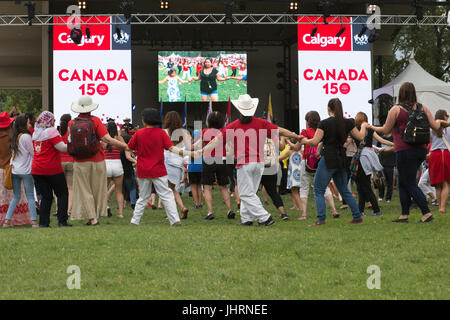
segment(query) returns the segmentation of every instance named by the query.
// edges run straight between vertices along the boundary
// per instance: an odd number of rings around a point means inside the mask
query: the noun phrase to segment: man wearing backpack
[[[74,220],[89,219],[86,225],[93,226],[99,225],[98,218],[101,216],[107,216],[107,183],[106,168],[103,151],[100,145],[100,140],[110,144],[115,147],[129,150],[126,144],[117,140],[112,138],[99,118],[91,115],[91,112],[98,108],[98,104],[94,103],[90,96],[81,96],[78,100],[72,104],[71,108],[73,112],[79,113],[78,117],[69,122],[68,153],[73,156],[73,205],[71,219]]]

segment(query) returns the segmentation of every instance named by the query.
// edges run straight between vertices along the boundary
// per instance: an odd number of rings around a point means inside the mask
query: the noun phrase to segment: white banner
[[[99,108],[92,113],[105,123],[109,117],[113,119],[118,123],[122,123],[124,118],[132,118],[132,89],[131,66],[131,29],[129,25],[104,24],[106,25],[89,25],[90,39],[87,38],[86,25],[83,25],[83,36],[79,45],[73,43],[70,37],[70,28],[66,25],[60,25],[54,26],[53,37],[53,66],[54,114],[58,124],[62,114],[71,113],[73,118],[78,115],[71,112],[71,104],[82,95],[90,95],[94,102],[99,104]],[[111,17],[101,17],[106,22],[111,22]],[[88,19],[87,16],[80,19]]]
[[[351,18],[343,18],[342,25],[322,24],[313,25],[300,23],[298,27],[298,48],[299,84],[299,125],[301,130],[306,128],[305,114],[312,110],[318,111],[322,120],[329,117],[327,109],[328,101],[333,98],[339,98],[343,104],[344,118],[354,118],[358,112],[364,112],[368,117],[370,124],[372,120],[372,105],[368,101],[372,99],[372,82],[371,47],[366,34],[360,33],[363,25],[359,24],[351,25]],[[302,17],[298,22],[303,22],[308,18]]]

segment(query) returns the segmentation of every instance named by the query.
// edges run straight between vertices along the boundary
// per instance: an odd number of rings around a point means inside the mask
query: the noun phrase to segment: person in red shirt
[[[40,114],[35,125],[35,130],[32,136],[32,140],[34,149],[34,155],[32,163],[31,173],[40,192],[41,198],[40,208],[39,227],[49,227],[50,223],[50,211],[53,200],[53,193],[55,193],[57,200],[57,211],[58,225],[61,227],[68,227],[73,226],[67,223],[68,191],[66,181],[61,163],[60,152],[67,152],[67,146],[63,141],[61,136],[54,126],[55,122],[54,116],[51,112],[45,111]]]
[[[95,226],[99,225],[98,218],[101,216],[107,216],[107,176],[104,153],[99,143],[98,152],[93,157],[81,159],[73,155],[74,160],[73,169],[73,204],[71,220],[89,219],[86,225],[91,226]],[[104,125],[98,117],[91,116],[91,112],[98,108],[98,104],[94,103],[90,96],[81,96],[71,107],[72,111],[78,113],[80,118],[91,118],[94,124],[97,139],[110,144],[114,147],[129,150],[126,143],[116,140],[110,136]],[[70,134],[71,126],[74,120],[69,122],[69,136]]]
[[[227,208],[227,219],[235,219],[235,213],[231,210],[230,197],[230,192],[227,187],[229,183],[230,169],[230,165],[226,164],[226,155],[225,144],[208,152],[205,153],[201,180],[204,187],[204,197],[208,209],[208,213],[205,219],[210,220],[214,219],[212,204],[212,186],[217,180],[224,201]],[[219,112],[215,111],[210,113],[207,119],[207,124],[208,128],[204,129],[202,133],[202,141],[205,146],[219,134],[224,125],[224,116]]]
[[[137,151],[137,160],[136,171],[139,188],[139,198],[136,203],[133,215],[130,225],[139,225],[142,216],[152,189],[153,184],[165,208],[168,219],[170,224],[176,226],[181,225],[174,194],[169,187],[167,171],[164,161],[164,149],[182,156],[188,155],[193,156],[192,152],[183,150],[173,145],[167,133],[158,127],[161,123],[161,118],[158,110],[151,108],[145,108],[142,113],[142,123],[144,128],[138,130],[133,136],[128,144],[129,148]]]
[[[264,170],[264,145],[267,138],[272,138],[277,144],[277,134],[291,138],[298,139],[298,135],[283,128],[277,126],[265,120],[253,117],[260,99],[252,98],[247,94],[239,96],[239,100],[230,100],[240,113],[240,118],[225,127],[218,136],[203,148],[203,152],[208,152],[208,150],[225,141],[233,145],[237,172],[237,181],[239,196],[241,200],[240,211],[242,225],[252,225],[254,221],[258,221],[260,226],[268,226],[274,223],[272,216],[265,210],[257,194],[259,186]]]
[[[66,152],[60,152],[61,162],[65,177],[68,189],[68,216],[72,215],[71,214],[72,206],[72,197],[73,175],[73,158]],[[69,137],[68,125],[71,119],[71,114],[63,114],[60,119],[59,131],[62,137],[63,142],[68,145],[68,135]]]

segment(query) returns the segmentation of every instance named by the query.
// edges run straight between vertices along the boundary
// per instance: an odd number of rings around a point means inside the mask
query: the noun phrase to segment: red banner
[[[351,18],[342,18],[342,24],[323,24],[323,18],[318,19],[318,24],[303,24],[306,22],[317,19],[317,17],[299,17],[298,32],[298,51],[352,51],[352,39]],[[345,28],[344,32],[337,38],[336,35],[344,26]],[[316,33],[312,36],[311,36],[313,28],[317,28]]]
[[[69,24],[76,24],[76,21],[69,22],[69,17],[62,19],[55,18],[55,23],[59,23],[63,22],[68,25],[55,25],[53,28],[53,50],[111,50],[111,27],[109,24],[101,25],[82,25],[82,30],[83,36],[79,45],[75,44],[70,37],[71,31]],[[95,19],[85,17],[80,19],[85,22],[89,19],[97,22],[97,18],[100,22],[110,23],[110,16],[100,16]],[[90,30],[91,38],[87,39],[85,30],[87,26]]]

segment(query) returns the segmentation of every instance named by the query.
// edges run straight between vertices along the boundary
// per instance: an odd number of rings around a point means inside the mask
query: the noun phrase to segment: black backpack
[[[430,126],[427,115],[423,110],[422,106],[419,102],[415,110],[407,106],[403,105],[400,105],[408,111],[408,113],[406,121],[406,125],[404,131],[402,131],[398,128],[402,136],[405,143],[412,145],[422,145],[430,143]]]

